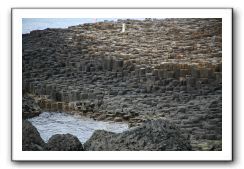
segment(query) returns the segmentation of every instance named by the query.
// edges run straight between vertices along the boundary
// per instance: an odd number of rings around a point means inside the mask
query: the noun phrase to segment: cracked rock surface
[[[60,111],[80,114],[98,120],[122,122],[128,122],[131,127],[143,125],[147,121],[162,119],[166,119],[180,128],[185,136],[189,136],[193,150],[221,150],[222,140],[222,20],[217,18],[182,18],[178,19],[119,20],[115,22],[103,22],[79,25],[63,29],[50,29],[33,31],[28,34],[23,34],[23,92],[33,97],[43,111]],[[124,22],[127,29],[122,34],[121,29]]]
[[[162,120],[157,120],[155,121],[151,121],[144,124],[129,131],[117,134],[109,132],[103,130],[99,130],[95,131],[91,138],[84,144],[85,150],[90,151],[188,151],[192,150],[189,138],[188,139],[183,136],[179,128],[166,121]]]

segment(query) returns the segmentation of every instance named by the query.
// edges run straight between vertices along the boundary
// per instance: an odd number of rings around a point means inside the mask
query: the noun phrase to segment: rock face
[[[118,134],[113,133],[104,131],[103,130],[95,131],[91,138],[84,144],[85,150],[94,151],[187,151],[191,150],[190,140],[186,138],[182,135],[182,131],[174,125],[164,120],[157,120],[148,122],[143,125],[136,128],[135,129]]]
[[[194,150],[211,150],[215,143],[221,143],[216,147],[221,147],[222,133],[222,20],[217,18],[182,18],[178,19],[156,19],[134,20],[119,20],[115,22],[102,22],[73,26],[66,29],[50,29],[35,31],[23,35],[23,92],[40,97],[38,104],[43,110],[52,111],[63,111],[67,112],[76,111],[84,115],[97,119],[128,122],[131,126],[140,125],[145,121],[163,117],[180,127],[185,134],[190,136]],[[124,22],[126,29],[122,34],[121,29]]]
[[[51,151],[83,151],[83,147],[78,138],[70,134],[56,134],[51,137],[46,145],[46,150]]]
[[[41,110],[39,106],[32,97],[28,96],[29,95],[24,95],[22,99],[22,118],[24,119],[31,118],[37,116],[41,113]]]
[[[45,143],[44,142],[40,136],[39,132],[37,130],[29,121],[25,120],[23,120],[22,123],[22,150],[25,151],[40,151],[44,150]]]

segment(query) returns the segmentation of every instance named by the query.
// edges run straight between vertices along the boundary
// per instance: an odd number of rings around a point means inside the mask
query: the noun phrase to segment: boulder
[[[91,138],[84,144],[84,149],[87,151],[187,151],[191,150],[190,140],[183,135],[180,129],[171,123],[167,121],[161,119],[159,120],[151,121],[147,122],[140,126],[130,130],[118,134],[101,130],[95,131]]]
[[[25,151],[41,151],[45,145],[45,144],[36,128],[31,124],[32,123],[26,120],[23,120],[22,123],[22,150]]]
[[[96,130],[91,137],[84,145],[84,150],[87,151],[107,151],[111,150],[111,145],[108,144],[110,144],[112,139],[118,135],[118,134],[111,132],[103,130]]]
[[[49,139],[47,144],[46,145],[45,150],[52,151],[83,151],[83,147],[81,143],[80,142],[77,137],[70,134],[57,134],[55,135],[54,135]]]

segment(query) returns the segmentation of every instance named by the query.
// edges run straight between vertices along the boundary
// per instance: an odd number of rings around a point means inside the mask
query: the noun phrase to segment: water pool
[[[44,112],[39,115],[39,116],[29,119],[28,120],[36,127],[44,141],[47,142],[50,137],[55,134],[65,134],[69,133],[77,137],[80,141],[82,143],[86,142],[91,136],[95,130],[104,130],[113,132],[118,133],[120,133],[126,130],[128,130],[128,124],[125,123],[96,121],[90,118],[83,117],[78,115],[72,115],[65,113],[48,112]]]

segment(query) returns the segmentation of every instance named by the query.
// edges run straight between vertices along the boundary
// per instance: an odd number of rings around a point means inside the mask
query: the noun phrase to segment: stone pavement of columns
[[[185,131],[185,135],[191,138],[194,150],[221,150],[222,128],[222,20],[213,18],[199,19],[157,19],[135,20],[119,20],[115,22],[102,22],[73,26],[66,29],[50,29],[33,31],[29,34],[23,34],[23,93],[28,93],[34,96],[42,110],[71,112],[82,114],[98,120],[127,121],[131,126],[137,126],[148,120],[162,118],[172,121]],[[122,32],[122,24],[126,24],[126,30]]]

